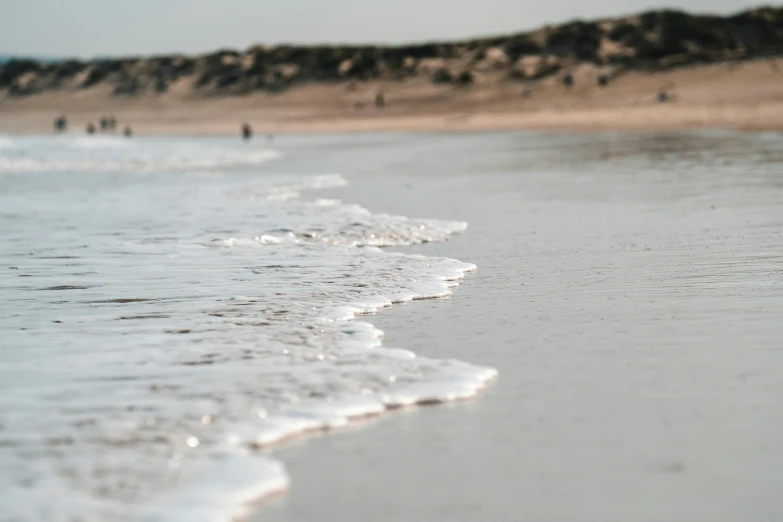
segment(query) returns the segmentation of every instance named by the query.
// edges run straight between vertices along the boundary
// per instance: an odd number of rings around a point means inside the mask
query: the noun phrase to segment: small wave
[[[24,154],[4,157],[0,155],[0,173],[55,172],[75,172],[79,171],[96,172],[140,172],[145,173],[154,172],[215,171],[234,168],[257,166],[281,157],[281,152],[274,150],[263,150],[250,153],[230,153],[208,158],[169,157],[155,158],[134,156],[115,158],[65,158],[61,159],[39,158]],[[121,147],[98,146],[91,150],[120,149]],[[85,150],[92,146],[84,146]],[[79,144],[76,148],[83,148]]]
[[[444,402],[475,395],[497,371],[454,361],[441,361],[382,346],[382,331],[358,318],[398,303],[447,296],[474,264],[387,251],[378,247],[442,240],[465,229],[466,224],[379,214],[335,199],[299,199],[299,191],[345,186],[346,180],[338,174],[308,176],[240,170],[281,156],[277,151],[241,146],[229,140],[140,139],[134,147],[80,148],[57,138],[15,138],[14,149],[0,151],[0,171],[217,171],[218,175],[199,176],[145,176],[117,183],[95,183],[95,176],[62,176],[69,190],[45,184],[59,175],[14,176],[0,197],[4,213],[18,217],[0,232],[17,264],[36,252],[23,269],[0,271],[0,286],[21,288],[19,296],[36,301],[23,316],[12,312],[8,300],[0,318],[6,354],[0,379],[11,392],[0,398],[0,406],[16,420],[3,428],[0,463],[12,472],[0,474],[0,487],[10,500],[0,506],[0,519],[49,520],[55,517],[122,521],[138,514],[143,521],[228,520],[242,516],[249,502],[289,486],[283,465],[258,455],[261,449],[304,432],[342,427],[355,419],[418,403]],[[67,289],[55,301],[48,291],[29,293],[16,277],[47,274],[34,288]],[[47,335],[46,350],[28,328]],[[52,502],[36,502],[45,493]]]
[[[299,197],[301,191],[312,190],[318,190],[343,187],[348,183],[343,176],[339,174],[322,174],[308,177],[299,181],[280,184],[266,184],[249,190],[243,189],[236,191],[239,194],[246,194],[253,198],[259,199],[278,200],[282,201],[294,199]]]
[[[282,157],[282,153],[271,148],[252,152],[236,152],[226,153],[217,157],[200,160],[186,159],[168,159],[161,162],[157,167],[162,169],[181,170],[194,169],[203,170],[207,170],[246,166],[259,165],[270,161]]]
[[[123,137],[103,136],[90,136],[86,137],[78,137],[60,138],[68,146],[77,149],[121,149],[134,146],[134,141]]]
[[[230,238],[220,241],[219,244],[223,246],[230,247],[252,246],[265,245],[274,245],[282,243],[288,239],[293,239],[293,234],[287,238],[285,238],[264,234],[266,235],[257,236],[251,239],[245,238]]]

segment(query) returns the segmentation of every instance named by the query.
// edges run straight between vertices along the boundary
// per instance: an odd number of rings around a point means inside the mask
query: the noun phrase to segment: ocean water
[[[267,144],[218,138],[0,137],[0,452],[0,521],[230,520],[245,513],[250,503],[290,485],[284,466],[260,450],[298,433],[342,427],[352,419],[411,404],[447,401],[474,395],[496,376],[496,370],[455,360],[430,359],[407,350],[382,346],[382,332],[362,316],[397,303],[448,296],[474,264],[391,251],[382,248],[443,240],[466,229],[466,223],[413,218],[374,213],[353,203],[315,197],[309,190],[343,186],[346,180],[338,173],[286,168],[281,159],[314,153],[311,140],[292,140],[280,151]],[[323,138],[320,147],[340,146]]]
[[[500,369],[500,378],[477,400],[390,416],[361,429],[284,446],[274,453],[286,464],[294,486],[251,519],[261,522],[363,521],[384,522],[575,522],[766,522],[783,520],[783,377],[783,135],[712,131],[660,133],[553,133],[521,132],[432,134],[384,137],[385,143],[355,145],[329,157],[328,165],[344,174],[349,183],[332,194],[388,213],[468,220],[469,232],[446,242],[412,246],[408,251],[434,256],[457,257],[476,263],[480,269],[463,282],[454,300],[421,302],[380,312],[372,321],[387,332],[384,342],[434,356],[481,362]],[[340,472],[326,478],[321,470],[339,467]]]

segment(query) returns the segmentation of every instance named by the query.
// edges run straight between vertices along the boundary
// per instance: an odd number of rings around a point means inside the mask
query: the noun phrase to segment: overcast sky
[[[626,14],[652,8],[671,7],[699,12],[728,13],[759,4],[740,0],[677,0],[664,4],[643,0],[0,0],[0,54],[10,54],[89,57],[94,56],[181,52],[194,53],[223,48],[245,48],[254,43],[391,43],[447,39],[519,31],[575,18],[593,18]]]

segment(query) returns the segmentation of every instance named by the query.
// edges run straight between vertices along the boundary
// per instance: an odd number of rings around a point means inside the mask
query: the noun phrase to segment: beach
[[[460,359],[499,368],[499,379],[474,401],[420,408],[360,423],[343,432],[297,441],[272,453],[289,468],[292,490],[262,508],[253,520],[274,522],[330,520],[422,521],[523,520],[572,521],[763,521],[780,519],[782,419],[778,405],[782,392],[779,375],[783,290],[778,276],[782,253],[777,240],[782,226],[777,210],[783,196],[775,167],[783,158],[778,136],[720,132],[629,135],[618,133],[560,135],[523,133],[379,136],[329,156],[327,163],[343,170],[350,184],[327,194],[361,202],[379,211],[468,220],[468,230],[444,243],[405,248],[405,252],[458,258],[478,265],[448,300],[421,301],[388,310],[368,319],[386,332],[384,343],[431,356]]]
[[[10,10],[0,63],[0,522],[366,522],[770,522],[783,520],[783,347],[783,7],[709,6],[713,14],[670,7],[606,16],[607,6],[549,6],[452,5],[442,1],[405,6],[313,6],[307,18],[291,7],[241,2],[149,10],[136,5],[83,5],[34,13],[21,3]],[[543,11],[604,17],[550,21]],[[90,31],[72,30],[90,19]]]
[[[780,414],[781,262],[781,134],[713,130],[658,133],[467,132],[305,133],[245,142],[235,137],[8,136],[0,141],[0,185],[5,299],[0,321],[4,342],[0,462],[11,471],[0,482],[6,494],[0,518],[46,521],[64,515],[90,520],[415,520],[693,521],[776,520],[780,515],[783,419]]]
[[[230,138],[137,138],[62,135],[0,137],[0,266],[0,284],[6,297],[0,304],[1,360],[0,464],[9,471],[0,477],[0,519],[10,521],[67,519],[159,522],[234,520],[245,515],[253,504],[287,490],[291,482],[283,464],[262,451],[309,433],[339,429],[359,419],[422,403],[432,404],[473,397],[496,377],[497,370],[464,362],[439,360],[382,345],[381,332],[360,317],[413,300],[446,297],[474,265],[453,259],[413,256],[381,249],[442,240],[465,229],[466,223],[377,214],[354,203],[313,197],[313,191],[346,184],[340,173],[325,172],[327,154],[355,141],[338,136],[289,138],[277,149]]]
[[[783,130],[783,92],[780,88],[780,73],[776,58],[700,64],[660,71],[626,71],[601,88],[595,81],[604,69],[586,63],[573,70],[574,86],[568,89],[555,76],[532,82],[517,82],[501,79],[501,73],[488,73],[467,88],[434,84],[427,78],[414,78],[402,81],[372,80],[355,84],[321,82],[294,87],[283,92],[204,96],[192,93],[189,86],[173,87],[164,95],[113,96],[108,85],[73,91],[61,90],[0,100],[0,133],[49,133],[55,116],[67,113],[73,131],[83,132],[86,125],[109,113],[141,135],[239,135],[240,122],[249,122],[258,133],[459,130],[620,130],[651,131],[718,128],[749,130]],[[380,90],[387,96],[383,109],[374,108],[373,98]],[[672,95],[670,103],[659,103],[657,97],[662,88]]]

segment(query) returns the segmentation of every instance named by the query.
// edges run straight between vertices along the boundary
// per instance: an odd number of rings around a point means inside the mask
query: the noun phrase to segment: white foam
[[[105,185],[81,176],[10,176],[0,196],[0,206],[8,224],[0,229],[0,263],[17,269],[0,271],[5,297],[0,303],[0,369],[2,425],[0,429],[0,490],[8,493],[0,507],[0,517],[37,521],[71,518],[90,520],[231,520],[245,513],[247,504],[289,486],[283,465],[258,452],[301,433],[342,428],[354,420],[404,406],[461,399],[475,395],[497,372],[455,361],[440,361],[382,345],[383,332],[359,317],[404,301],[449,296],[459,280],[476,266],[454,260],[386,252],[377,247],[442,240],[465,229],[465,223],[415,219],[381,214],[335,200],[306,201],[295,196],[303,190],[344,185],[342,176],[257,175],[228,169],[193,182],[193,176],[115,176]],[[215,164],[236,153],[235,145],[139,143],[131,156],[154,169],[169,170],[173,153],[202,148],[198,162]],[[76,162],[55,139],[22,146],[41,162]],[[125,161],[98,147],[93,161]]]
[[[193,480],[170,495],[165,495],[159,501],[143,506],[133,518],[141,522],[232,521],[241,519],[249,514],[251,504],[289,488],[290,480],[282,464],[272,459],[250,455],[248,451],[238,450],[227,450],[216,453],[210,466],[205,470],[200,479]]]
[[[210,142],[201,143],[185,140],[153,140],[96,135],[92,136],[45,138],[35,137],[31,138],[21,137],[12,141],[0,138],[0,148],[8,152],[0,156],[0,173],[51,172],[168,172],[211,171],[258,166],[280,158],[281,152],[273,149],[234,145],[230,146],[217,146]]]
[[[132,147],[135,143],[134,141],[123,137],[111,136],[84,136],[82,137],[68,137],[59,139],[67,146],[77,149],[116,149]]]

